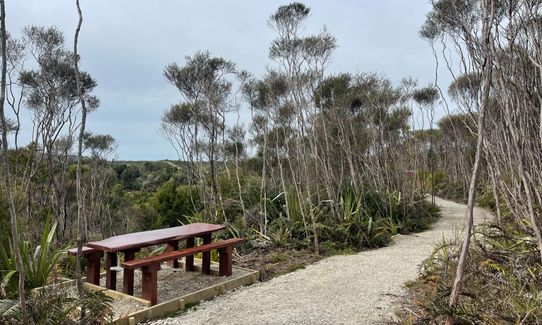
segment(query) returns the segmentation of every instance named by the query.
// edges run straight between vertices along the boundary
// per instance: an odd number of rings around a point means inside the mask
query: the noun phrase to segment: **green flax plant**
[[[40,244],[34,248],[29,241],[20,241],[19,249],[23,260],[23,264],[25,272],[25,286],[28,290],[45,285],[49,279],[53,270],[54,266],[62,252],[54,249],[52,245],[57,225],[56,221],[51,227],[49,220],[45,225],[41,238]],[[2,277],[2,290],[8,296],[17,292],[15,254],[11,244],[7,249],[4,246],[0,247],[0,273]]]

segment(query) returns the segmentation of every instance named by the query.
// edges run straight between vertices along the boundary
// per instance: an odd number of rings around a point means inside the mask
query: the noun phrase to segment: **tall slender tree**
[[[435,205],[435,167],[434,144],[434,134],[433,130],[434,124],[435,106],[437,102],[440,97],[438,89],[431,85],[430,86],[416,90],[414,91],[413,96],[414,100],[422,107],[428,110],[430,127],[429,140],[428,160],[431,176],[431,202]]]
[[[221,148],[224,141],[226,129],[226,114],[231,111],[232,105],[233,88],[238,75],[235,63],[219,57],[212,57],[209,52],[198,52],[191,57],[187,57],[185,66],[181,67],[174,63],[167,66],[164,71],[165,78],[178,89],[186,102],[179,105],[174,105],[164,116],[162,125],[171,142],[181,144],[190,157],[198,160],[201,190],[205,191],[208,187],[204,176],[203,159],[209,161],[210,185],[207,205],[215,221],[218,220],[218,206],[225,217],[221,195],[219,191],[218,180],[218,165],[223,153]],[[179,140],[179,136],[183,137],[190,134],[189,138]],[[185,135],[178,134],[181,130]]]
[[[83,240],[83,224],[85,216],[84,200],[82,186],[82,173],[81,169],[82,161],[83,143],[85,135],[87,112],[85,93],[82,83],[79,68],[78,43],[79,35],[83,21],[83,16],[79,0],[76,0],[76,6],[79,18],[74,37],[73,50],[73,58],[74,62],[77,91],[82,109],[81,112],[81,122],[79,129],[77,152],[76,184],[77,206],[77,248],[76,271],[76,278],[77,288],[80,299],[84,296],[81,271],[81,265]],[[85,311],[83,310],[85,306],[81,306],[81,319],[83,323]]]
[[[476,101],[478,110],[476,151],[470,181],[465,222],[464,236],[453,286],[450,295],[449,304],[452,309],[456,307],[462,287],[474,222],[474,209],[477,185],[481,168],[485,133],[486,113],[490,104],[490,93],[492,81],[493,65],[493,58],[492,29],[495,16],[496,2],[492,0],[473,1],[469,0],[460,1],[448,0],[432,1],[433,10],[428,15],[420,34],[431,42],[438,38],[450,37],[456,46],[461,65],[465,70],[471,67],[473,71],[463,71],[463,73],[473,73],[481,76],[482,84],[480,95]],[[453,325],[454,317],[452,313],[446,320],[446,324]]]
[[[0,0],[0,20],[1,56],[2,62],[0,80],[0,119],[2,135],[2,166],[6,196],[8,201],[9,210],[11,218],[11,228],[12,244],[15,255],[18,277],[18,287],[19,303],[21,310],[24,324],[28,324],[29,322],[25,298],[25,272],[22,259],[20,252],[17,212],[14,201],[11,184],[11,177],[9,167],[9,157],[8,134],[9,128],[4,108],[4,104],[6,99],[6,94],[7,56],[7,42],[6,19],[5,0]]]

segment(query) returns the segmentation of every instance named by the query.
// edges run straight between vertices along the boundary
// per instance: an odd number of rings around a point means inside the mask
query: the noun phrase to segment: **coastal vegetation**
[[[440,217],[433,197],[438,196],[468,203],[464,240],[443,240],[424,264],[419,279],[409,284],[406,304],[411,307],[398,313],[406,323],[542,323],[541,266],[542,149],[540,7],[539,1],[435,0],[420,33],[434,51],[437,62],[443,59],[454,79],[446,90],[432,84],[422,86],[408,76],[398,83],[376,73],[330,73],[328,69],[339,41],[324,27],[316,34],[304,34],[304,26],[310,23],[310,8],[301,3],[284,4],[269,16],[268,23],[273,33],[266,73],[256,77],[237,63],[202,50],[163,67],[164,79],[179,92],[179,100],[164,109],[160,127],[165,139],[175,148],[179,159],[159,161],[113,161],[117,144],[114,137],[88,129],[85,122],[101,104],[93,92],[98,83],[89,72],[79,71],[78,33],[82,25],[82,11],[76,1],[79,17],[72,51],[58,27],[28,26],[19,40],[6,32],[4,0],[2,6],[2,95],[0,99],[3,168],[0,201],[0,320],[27,323],[60,323],[78,313],[81,322],[97,322],[110,316],[108,297],[83,290],[80,275],[85,261],[67,256],[66,249],[119,234],[204,222],[227,225],[220,237],[242,237],[247,239],[238,252],[242,265],[262,270],[262,280],[300,268],[325,256],[362,251],[389,245],[394,235],[424,231]],[[56,292],[33,295],[30,291],[68,275],[78,280],[78,298],[68,298]],[[472,212],[475,203],[494,210],[497,219],[474,228]],[[31,142],[21,143],[21,119],[31,115]],[[461,66],[457,68],[446,53],[452,49]],[[447,109],[443,117],[435,120],[436,110]],[[241,115],[250,116],[248,124],[241,123]]]

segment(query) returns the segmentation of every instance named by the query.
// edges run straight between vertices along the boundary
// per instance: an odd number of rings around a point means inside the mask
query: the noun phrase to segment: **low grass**
[[[535,239],[524,233],[512,222],[503,226],[488,223],[476,227],[470,248],[463,288],[457,308],[451,309],[448,305],[448,298],[453,284],[459,252],[459,240],[441,242],[430,257],[424,262],[421,273],[418,279],[407,284],[407,291],[398,314],[403,323],[412,324],[441,324],[449,313],[454,315],[458,324],[542,324],[542,266],[539,261],[539,254]]]

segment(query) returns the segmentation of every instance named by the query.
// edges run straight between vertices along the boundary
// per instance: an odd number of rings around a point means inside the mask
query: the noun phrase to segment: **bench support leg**
[[[206,252],[202,252],[202,273],[206,274],[210,274],[211,268],[210,269],[211,263],[211,253],[212,252],[208,251]],[[212,236],[211,234],[207,234],[207,235],[202,236],[203,240],[203,244],[210,244],[212,240]]]
[[[219,250],[219,276],[231,276],[232,274],[232,257],[233,247],[231,246],[230,246],[220,249]]]
[[[178,241],[170,241],[172,242],[168,242],[166,248],[166,252],[168,252],[177,251],[178,249],[179,244]],[[179,263],[178,259],[174,259],[174,260],[167,261],[167,264],[171,267],[175,268],[179,268]]]
[[[100,262],[103,255],[103,253],[101,252],[93,252],[95,253],[91,253],[87,254],[86,259],[87,257],[87,263],[86,282],[91,283],[96,285],[100,285]]]
[[[123,292],[130,295],[133,295],[134,279],[134,270],[125,269],[123,273]],[[134,249],[130,250],[124,251],[124,260],[127,261],[133,260],[135,257],[135,253],[139,251],[139,249]]]
[[[194,271],[194,257],[193,255],[191,256],[186,256],[185,259],[185,270],[188,271]],[[189,248],[194,247],[195,243],[195,238],[191,237],[193,238],[187,238],[186,241],[186,248]]]
[[[116,290],[116,271],[110,269],[112,268],[110,267],[117,266],[117,253],[115,252],[107,252],[106,255],[105,267],[106,269],[106,286],[107,288],[112,290]]]
[[[142,267],[142,298],[151,302],[152,307],[157,304],[157,273],[160,268],[160,264],[156,264]]]

